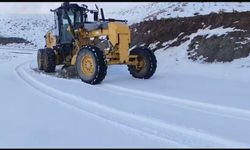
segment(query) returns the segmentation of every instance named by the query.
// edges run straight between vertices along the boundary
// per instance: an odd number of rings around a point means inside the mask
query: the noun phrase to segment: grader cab
[[[59,8],[50,11],[54,12],[55,20],[55,24],[54,28],[46,33],[45,38],[46,43],[45,48],[38,50],[37,57],[38,69],[47,72],[55,72],[56,65],[63,65],[64,68],[74,67],[78,75],[83,82],[91,84],[100,84],[106,75],[108,65],[124,64],[128,66],[128,70],[133,77],[143,79],[149,79],[155,72],[157,65],[156,57],[152,51],[145,47],[137,47],[129,51],[131,36],[129,27],[126,20],[105,19],[102,7],[101,10],[101,18],[99,18],[99,9],[96,5],[96,10],[89,10],[86,5],[79,6],[78,4],[63,3]],[[93,14],[93,20],[89,21],[89,15]]]

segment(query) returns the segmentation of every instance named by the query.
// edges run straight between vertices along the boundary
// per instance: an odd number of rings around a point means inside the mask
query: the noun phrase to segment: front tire
[[[150,49],[143,47],[137,47],[130,51],[130,55],[138,55],[138,59],[137,59],[140,65],[138,66],[132,65],[128,65],[128,69],[131,75],[136,78],[143,79],[148,79],[152,77],[156,70],[157,66],[157,62],[156,58],[154,54]]]
[[[105,77],[107,73],[107,62],[105,56],[101,50],[97,47],[93,46],[84,46],[79,52],[76,59],[76,66],[77,72],[81,80],[86,83],[91,84],[98,84],[102,82]]]
[[[56,56],[54,50],[50,48],[46,48],[44,52],[44,60],[43,67],[44,71],[48,73],[55,72],[56,64]]]

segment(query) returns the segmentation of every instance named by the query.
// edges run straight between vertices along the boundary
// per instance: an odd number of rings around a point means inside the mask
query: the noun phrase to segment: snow
[[[183,32],[181,32],[174,40],[170,40],[166,42],[164,42],[163,41],[162,46],[168,46],[177,41],[179,37],[183,34],[185,33]]]
[[[244,37],[244,41],[236,42],[235,43],[239,44],[244,45],[250,42],[250,38],[248,37]]]
[[[8,14],[4,15],[0,15],[0,19],[1,23],[0,25],[1,29],[0,31],[0,35],[4,37],[16,37],[23,38],[33,43],[29,45],[19,44],[18,45],[14,44],[14,47],[15,46],[19,48],[28,48],[26,47],[33,48],[43,48],[45,44],[44,37],[44,36],[48,30],[52,29],[52,27],[54,24],[54,18],[53,14],[39,14],[29,15],[27,14],[23,15]],[[5,47],[13,47],[13,45],[13,44],[7,44],[9,45],[5,45]]]
[[[18,69],[25,61],[34,59],[36,52],[31,52],[34,54],[21,54],[11,53],[12,50],[1,49],[0,65],[2,69],[0,75],[1,88],[0,115],[0,119],[1,123],[0,128],[0,147],[5,148],[23,147],[24,148],[31,147],[29,148],[40,147],[44,148],[53,147],[57,148],[60,147],[74,147],[78,148],[85,147],[134,147],[167,147],[176,146],[176,144],[170,141],[159,139],[132,129],[107,120],[87,112],[86,111],[65,103],[59,101],[55,98],[43,93],[43,92],[33,88],[19,75]],[[57,96],[63,95],[62,93]]]
[[[212,29],[211,28],[210,30],[211,26],[208,26],[208,27],[204,29],[200,29],[196,32],[191,34],[191,35],[186,36],[183,38],[189,38],[189,40],[188,40],[181,45],[181,47],[171,47],[171,49],[175,49],[177,52],[177,49],[183,49],[182,51],[177,54],[180,56],[177,56],[176,60],[182,59],[183,56],[185,59],[189,59],[187,57],[187,50],[189,45],[193,39],[194,37],[201,36],[206,36],[206,38],[208,38],[212,36],[220,36],[225,35],[230,32],[240,31],[245,32],[245,30],[242,30],[229,27],[228,28],[220,27]],[[181,34],[178,37],[173,40],[168,41],[163,43],[162,46],[165,46],[162,50],[157,50],[157,52],[161,52],[161,51],[166,49],[166,46],[167,46],[172,43],[176,41]],[[193,51],[189,52],[194,55],[195,52]],[[197,45],[195,45],[195,48],[198,48]],[[167,62],[163,64],[168,64],[168,62]],[[203,58],[199,59],[202,61]]]
[[[246,30],[242,30],[233,28],[229,27],[231,28],[224,28],[223,26],[221,27],[210,30],[211,27],[210,26],[208,27],[203,31],[202,31],[203,33],[204,34],[202,35],[207,34],[209,35],[205,37],[208,38],[209,38],[214,35],[219,36],[224,35],[229,32],[238,31],[246,32]],[[198,32],[201,30],[203,29],[199,29]]]
[[[152,49],[155,49],[160,42],[158,40],[157,42],[150,44],[148,47]]]
[[[249,57],[245,58],[237,59],[230,63],[215,63],[217,62],[210,64],[202,63],[202,60],[195,62],[192,61],[188,59],[187,52],[188,46],[191,42],[194,37],[201,35],[207,35],[206,39],[207,38],[213,36],[213,35],[220,36],[224,35],[230,32],[239,31],[245,31],[233,28],[225,28],[221,27],[213,29],[210,29],[210,26],[204,29],[200,29],[195,33],[190,34],[192,35],[186,36],[190,39],[183,43],[179,46],[171,47],[167,49],[163,48],[159,50],[158,49],[155,53],[160,56],[158,61],[165,61],[159,65],[158,64],[158,69],[161,70],[168,70],[165,68],[174,68],[175,73],[183,73],[190,75],[195,75],[197,74],[201,76],[213,78],[218,79],[227,79],[248,82],[250,81],[247,72],[250,70],[246,67],[247,65],[245,64],[249,64]],[[199,71],[195,70],[195,71],[190,70],[190,68],[199,68]],[[201,67],[205,65],[207,66],[205,67]],[[174,65],[176,67],[171,67]],[[177,67],[180,69],[175,69]],[[168,59],[165,58],[167,57]]]

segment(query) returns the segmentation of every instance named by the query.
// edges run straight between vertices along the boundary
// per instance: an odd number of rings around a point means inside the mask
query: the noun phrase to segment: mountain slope
[[[200,57],[205,59],[202,59],[207,62],[222,61],[231,61],[235,59],[248,56],[250,52],[249,48],[250,46],[249,36],[250,24],[249,20],[250,12],[246,10],[246,12],[217,13],[213,13],[206,15],[201,15],[189,17],[172,18],[166,19],[157,20],[145,21],[131,25],[132,37],[132,46],[136,45],[138,46],[143,45],[150,48],[155,51],[161,48],[167,49],[173,47],[178,46],[185,42],[189,40],[191,41],[187,48],[182,50],[189,52],[190,59],[196,60]]]
[[[129,24],[137,23],[146,20],[148,20],[166,18],[187,17],[189,16],[202,15],[208,14],[212,12],[216,12],[217,13],[221,11],[225,12],[242,11],[249,11],[250,9],[250,3],[246,2],[193,2],[155,2],[145,5],[139,5],[129,9],[118,11],[120,12],[107,12],[106,15],[107,17],[127,19]]]
[[[19,45],[13,44],[8,44],[8,47],[17,47],[36,48],[40,48],[44,47],[45,43],[44,36],[46,32],[53,28],[54,22],[53,14],[38,14],[30,15],[24,14],[26,15],[21,15],[15,14],[17,15],[0,15],[0,23],[1,21],[0,28],[1,28],[0,32],[0,36],[7,37],[16,37],[23,38],[28,41],[32,43],[30,44],[17,44]]]

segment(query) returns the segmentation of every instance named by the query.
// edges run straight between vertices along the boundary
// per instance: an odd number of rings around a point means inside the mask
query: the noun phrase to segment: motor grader
[[[59,8],[50,11],[54,12],[55,22],[55,27],[46,33],[45,38],[46,44],[44,48],[38,50],[37,59],[38,69],[48,73],[55,71],[57,65],[63,65],[62,69],[73,67],[82,81],[89,84],[98,84],[102,82],[106,75],[108,65],[124,64],[128,66],[128,70],[133,77],[141,79],[149,79],[155,72],[157,65],[156,57],[150,49],[145,47],[136,47],[129,51],[130,47],[131,35],[129,27],[126,20],[109,19],[105,19],[102,7],[101,10],[101,18],[99,15],[99,9],[96,4],[96,10],[90,10],[87,5],[84,4],[80,5],[73,3],[64,2]],[[89,21],[89,15],[93,16],[92,21]]]

